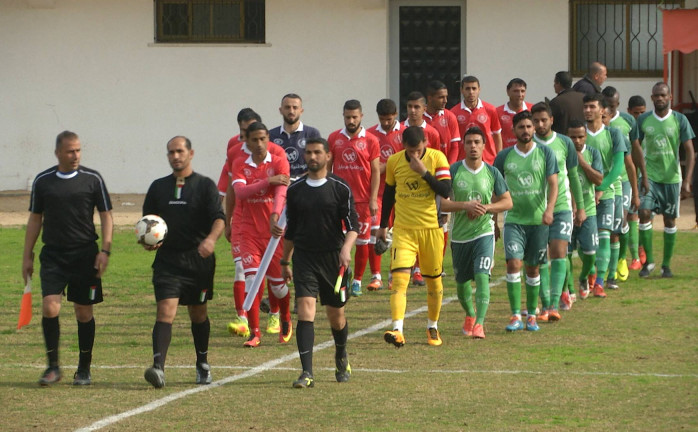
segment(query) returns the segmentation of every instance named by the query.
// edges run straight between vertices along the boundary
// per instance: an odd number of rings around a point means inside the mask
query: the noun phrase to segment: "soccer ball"
[[[142,217],[135,225],[135,231],[138,243],[150,246],[154,246],[163,242],[166,237],[168,230],[166,222],[159,216],[150,214]]]

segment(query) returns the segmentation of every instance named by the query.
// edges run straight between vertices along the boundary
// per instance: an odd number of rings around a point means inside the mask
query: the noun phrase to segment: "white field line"
[[[82,432],[95,431],[130,417],[157,409],[169,403],[177,400],[197,393],[211,390],[229,383],[250,377],[266,371],[271,370],[281,364],[298,358],[298,353],[294,352],[251,368],[240,374],[231,376],[214,382],[209,385],[197,387],[174,393],[141,406],[118,414],[107,417],[83,428],[77,429],[76,432]],[[389,318],[371,326],[353,333],[348,336],[349,340],[357,338],[377,331],[385,328],[393,322]],[[427,305],[405,313],[405,319],[409,318],[427,311]],[[334,345],[334,340],[330,340],[314,346],[314,352],[326,349]],[[453,296],[443,299],[442,306],[457,300],[457,296]],[[503,277],[489,284],[494,287],[503,281]]]

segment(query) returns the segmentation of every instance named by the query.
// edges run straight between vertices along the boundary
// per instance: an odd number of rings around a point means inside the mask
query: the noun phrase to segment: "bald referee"
[[[60,331],[59,318],[62,297],[67,285],[67,300],[73,302],[78,328],[79,361],[73,385],[91,385],[90,369],[95,333],[95,321],[93,315],[93,305],[102,302],[102,292],[101,277],[107,269],[111,249],[113,222],[111,212],[112,207],[105,183],[98,172],[81,165],[81,145],[78,135],[67,130],[57,135],[55,149],[58,165],[39,173],[32,184],[30,214],[26,229],[22,271],[25,282],[33,273],[34,247],[43,226],[43,247],[40,255],[42,300],[42,323],[48,366],[39,381],[40,386],[48,386],[61,380],[62,374],[59,364],[58,351]],[[101,223],[102,243],[101,251],[98,245],[93,218],[95,207],[98,211]]]
[[[334,286],[341,266],[348,269],[351,261],[351,251],[358,235],[358,219],[351,190],[344,180],[328,172],[331,156],[328,142],[321,138],[311,138],[306,143],[304,157],[308,167],[308,173],[289,186],[287,193],[287,223],[281,262],[283,275],[286,280],[293,278],[297,303],[298,321],[296,331],[297,344],[303,372],[293,384],[295,388],[314,387],[312,360],[314,340],[314,319],[316,311],[316,299],[319,294],[321,304],[325,306],[335,343],[335,377],[338,383],[349,381],[351,373],[346,350],[348,327],[344,311],[347,298],[335,293]],[[273,226],[272,235],[281,236],[282,230],[277,226]],[[293,256],[293,271],[289,265]],[[343,234],[343,225],[347,232]]]

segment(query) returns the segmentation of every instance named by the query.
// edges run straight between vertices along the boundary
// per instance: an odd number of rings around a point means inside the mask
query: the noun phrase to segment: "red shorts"
[[[244,270],[245,276],[256,274],[258,272],[262,257],[266,250],[269,243],[269,238],[261,238],[248,235],[242,235],[240,245],[240,257]],[[283,241],[279,241],[266,273],[266,275],[270,280],[275,281],[282,280],[281,275],[281,267],[280,262],[283,252]]]

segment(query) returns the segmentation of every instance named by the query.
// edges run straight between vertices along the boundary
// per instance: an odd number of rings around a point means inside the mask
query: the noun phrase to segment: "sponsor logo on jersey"
[[[482,197],[480,193],[476,191],[473,191],[469,193],[468,198],[470,200],[474,200],[482,202]]]
[[[342,160],[346,163],[354,163],[357,161],[358,157],[357,153],[351,148],[346,148],[342,153]]]
[[[285,149],[287,157],[289,163],[293,163],[297,161],[299,157],[299,153],[295,148],[291,147]]]
[[[254,259],[252,255],[248,253],[246,253],[242,255],[241,259],[243,266],[244,267],[248,268],[252,266]]]
[[[417,180],[413,181],[407,181],[406,180],[405,185],[410,191],[414,191],[419,189],[419,181]]]
[[[389,145],[385,145],[380,148],[381,157],[382,159],[387,160],[390,156],[394,154],[394,152],[393,148]]]
[[[525,188],[529,188],[533,186],[534,180],[534,176],[530,173],[525,171],[520,173],[517,176],[517,180],[520,186],[524,187]]]

